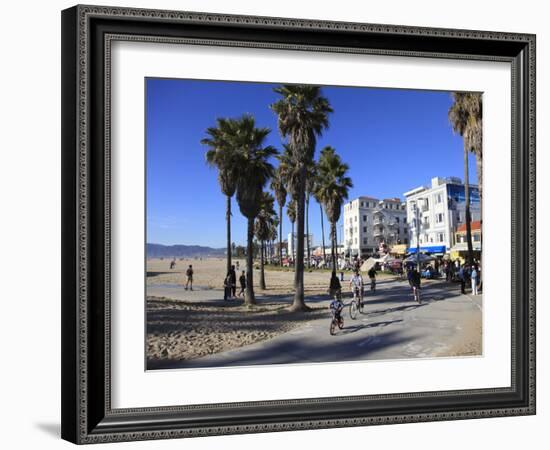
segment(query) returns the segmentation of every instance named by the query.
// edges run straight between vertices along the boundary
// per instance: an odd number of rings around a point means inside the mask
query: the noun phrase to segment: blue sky
[[[146,79],[147,243],[200,245],[225,247],[225,197],[219,189],[216,171],[205,164],[206,147],[200,144],[207,127],[215,125],[216,117],[236,117],[248,112],[254,116],[258,126],[272,128],[266,142],[281,150],[283,142],[277,130],[276,117],[268,106],[280,97],[273,92],[274,84],[165,79]],[[322,87],[334,110],[330,116],[330,126],[318,141],[316,157],[324,146],[332,145],[350,167],[349,174],[355,186],[350,190],[350,200],[364,194],[378,198],[403,197],[403,193],[417,186],[430,183],[431,178],[437,176],[457,176],[463,179],[463,146],[461,138],[453,134],[447,118],[447,112],[452,102],[449,92],[346,87]],[[237,244],[246,244],[246,222],[233,198],[232,237]],[[310,204],[310,229],[316,243],[320,243],[321,235],[319,206],[312,197]],[[477,182],[473,154],[470,158],[470,181]],[[283,234],[290,232],[290,222],[283,211]]]

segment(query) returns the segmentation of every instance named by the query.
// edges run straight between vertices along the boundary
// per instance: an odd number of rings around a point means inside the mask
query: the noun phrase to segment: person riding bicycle
[[[370,281],[371,290],[374,291],[375,291],[376,283],[376,271],[374,265],[368,272],[368,274]]]
[[[342,309],[344,308],[344,304],[338,295],[331,302],[329,306],[330,309],[335,319],[339,322],[342,320],[341,313]]]
[[[354,298],[357,296],[357,297],[362,298],[363,292],[363,280],[361,275],[359,272],[359,270],[355,270],[355,274],[351,277],[350,282],[350,287],[352,291]]]
[[[409,283],[413,291],[413,295],[415,295],[418,289],[419,290],[421,286],[421,278],[420,273],[417,269],[416,267],[410,271],[409,276]]]

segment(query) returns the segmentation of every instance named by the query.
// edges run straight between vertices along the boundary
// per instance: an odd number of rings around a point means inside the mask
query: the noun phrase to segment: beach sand
[[[198,289],[222,289],[226,271],[226,258],[177,259],[175,269],[169,269],[171,259],[148,259],[147,264],[147,285],[185,285],[186,281],[185,273],[189,265],[193,266],[194,273],[193,280],[194,287]],[[281,269],[271,270],[267,267],[265,273],[267,289],[263,291],[259,289],[260,270],[255,269],[253,278],[256,295],[261,296],[265,294],[293,294],[294,269]],[[303,276],[307,294],[319,294],[327,292],[330,278],[330,270],[318,270],[309,272],[307,267]],[[237,279],[246,267],[245,259],[237,258],[232,261],[235,266],[238,261],[240,270],[237,270]],[[349,271],[345,276],[349,282]]]
[[[176,268],[170,269],[171,258],[159,259],[148,259],[147,264],[147,361],[191,359],[240,347],[271,338],[289,331],[309,321],[328,315],[326,306],[314,306],[314,311],[307,313],[289,313],[286,308],[292,303],[294,275],[293,269],[266,269],[265,274],[267,289],[262,291],[259,286],[260,270],[254,269],[255,295],[259,305],[252,307],[245,306],[242,298],[223,302],[223,281],[226,269],[226,258],[198,258],[176,259]],[[305,270],[305,295],[328,298],[329,270],[311,271]],[[165,286],[178,293],[177,298],[152,296],[150,291],[157,291]],[[193,282],[194,292],[185,291],[186,271],[190,263],[194,271]],[[246,267],[245,259],[233,259],[233,264],[239,264],[238,276]]]

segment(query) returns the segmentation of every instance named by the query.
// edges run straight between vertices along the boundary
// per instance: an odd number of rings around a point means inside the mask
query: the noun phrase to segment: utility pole
[[[424,199],[420,198],[417,198],[413,204],[413,208],[415,213],[416,227],[416,238],[417,250],[416,254],[417,258],[417,269],[420,273],[420,247],[419,243],[420,227],[420,219],[419,212],[420,214],[419,208],[420,210],[418,203]]]

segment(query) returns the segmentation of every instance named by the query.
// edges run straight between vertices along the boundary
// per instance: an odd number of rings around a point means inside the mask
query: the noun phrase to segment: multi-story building
[[[421,186],[404,193],[406,200],[407,221],[410,225],[409,230],[409,253],[415,253],[419,245],[420,251],[435,254],[445,254],[455,243],[455,234],[458,228],[465,223],[465,187],[461,180],[455,177],[445,178],[436,177],[431,180],[431,187]],[[471,221],[480,221],[480,213],[479,192],[477,186],[470,184],[469,188]]]
[[[344,205],[344,247],[346,255],[351,256],[366,257],[378,252],[381,244],[389,245],[396,244],[408,244],[408,232],[405,203],[399,198],[393,198],[380,200],[372,197],[362,196],[349,202]]]

